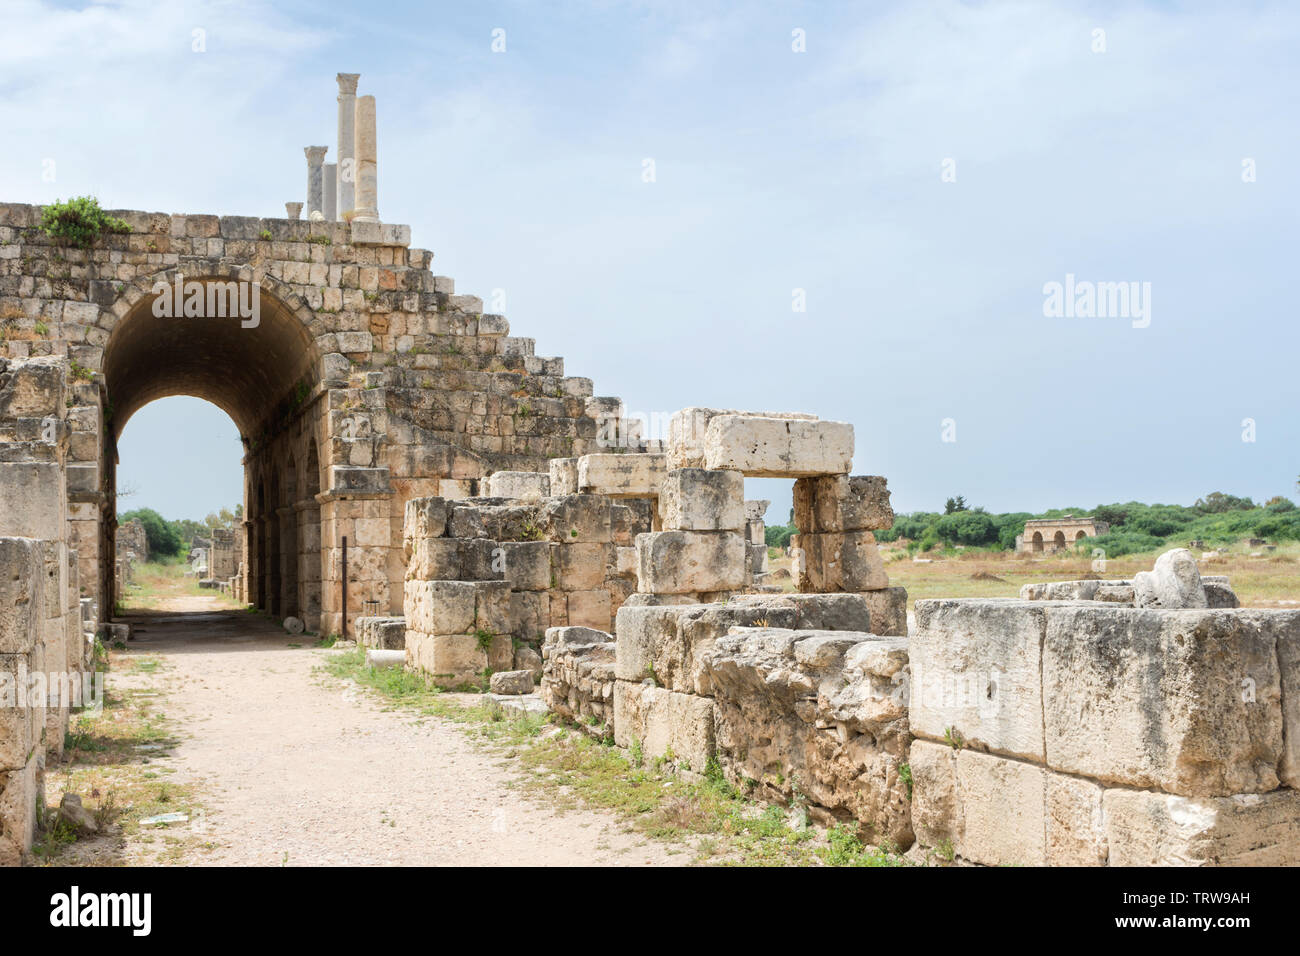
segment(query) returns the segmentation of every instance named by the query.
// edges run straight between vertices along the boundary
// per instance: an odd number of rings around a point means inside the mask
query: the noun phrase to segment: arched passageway
[[[116,323],[104,350],[103,369],[108,411],[103,467],[113,490],[117,459],[116,440],[133,414],[150,401],[173,395],[188,395],[207,400],[228,413],[240,431],[245,471],[244,523],[237,548],[249,602],[280,616],[299,615],[314,629],[320,622],[320,512],[314,497],[322,485],[318,447],[321,439],[320,358],[305,309],[293,309],[260,282],[220,276],[185,279],[179,287],[177,274],[168,273]],[[113,542],[115,505],[112,494],[103,525],[109,548]],[[209,510],[212,502],[196,502],[196,509]],[[105,593],[112,593],[111,567]],[[302,567],[316,568],[304,577]]]

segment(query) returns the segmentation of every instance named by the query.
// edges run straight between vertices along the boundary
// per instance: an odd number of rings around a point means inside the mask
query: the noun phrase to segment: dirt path
[[[354,687],[346,689],[312,672],[329,652],[288,646],[305,640],[291,637],[261,617],[245,612],[218,610],[215,598],[187,597],[166,601],[167,610],[139,619],[129,652],[161,656],[164,665],[147,680],[165,695],[167,716],[175,721],[181,741],[167,761],[179,782],[198,782],[206,812],[191,825],[212,848],[194,853],[187,863],[222,865],[660,865],[689,860],[622,828],[613,817],[590,810],[558,813],[507,788],[513,772],[499,759],[476,747],[455,725],[437,718],[382,711],[380,702]]]

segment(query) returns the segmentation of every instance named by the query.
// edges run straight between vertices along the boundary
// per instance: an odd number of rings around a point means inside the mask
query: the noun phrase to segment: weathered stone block
[[[905,587],[890,587],[881,589],[860,592],[859,596],[866,602],[870,617],[870,627],[863,628],[877,635],[907,635],[907,592]]]
[[[40,639],[43,614],[41,581],[43,573],[43,559],[40,543],[26,538],[0,537],[0,654],[23,655],[30,653]]]
[[[910,724],[914,735],[940,741],[947,737],[996,752],[1044,761],[1043,714],[1040,668],[1047,613],[1043,603],[996,599],[917,601],[917,631],[911,640],[911,689]]]
[[[894,516],[886,479],[881,476],[856,476],[837,475],[798,479],[795,483],[793,499],[796,526],[802,531],[813,533],[887,529],[893,526]]]
[[[796,478],[830,474],[847,474],[851,466],[854,446],[852,425],[843,422],[797,420],[739,415],[720,415],[709,421],[704,440],[704,465],[710,469],[735,469],[751,477],[781,477]]]
[[[576,494],[578,490],[577,465],[578,458],[561,458],[549,460],[550,494],[554,496],[564,496]]]
[[[1103,805],[1111,866],[1300,866],[1300,792],[1285,787],[1270,793],[1214,797],[1187,797],[1149,791],[1114,789],[1105,791]]]
[[[674,413],[669,422],[667,450],[668,468],[706,467],[704,445],[709,422],[720,415],[744,415],[787,420],[816,421],[816,416],[799,413],[767,412],[747,412],[697,407],[689,407]]]
[[[566,591],[582,591],[595,590],[603,586],[613,554],[613,546],[601,543],[579,543],[559,543],[553,551],[556,576],[556,586]]]
[[[1213,796],[1272,790],[1279,785],[1277,771],[1282,758],[1282,710],[1275,634],[1251,616],[1228,610],[1157,611],[1101,606],[1048,605],[1042,668],[1042,683],[1052,691],[1043,698],[1047,764],[1052,768],[1129,786],[1157,788],[1184,795]]]
[[[608,631],[612,626],[612,605],[609,591],[602,589],[597,590],[573,591],[567,593],[567,625],[589,627]]]
[[[527,500],[536,500],[546,497],[550,494],[550,477],[548,473],[507,471],[493,473],[487,480],[489,496]]]
[[[605,542],[611,541],[611,508],[609,499],[604,496],[579,494],[545,499],[540,509],[541,529],[551,541],[566,543]]]
[[[513,665],[513,649],[509,635],[483,636],[472,634],[450,634],[436,635],[408,630],[406,637],[407,665],[429,674],[434,681],[442,686],[453,687],[469,683],[480,684],[488,670],[507,669]]]
[[[744,477],[739,471],[712,471],[695,468],[669,470],[663,481],[658,507],[664,530],[719,531],[741,531],[745,526],[744,503]]]
[[[888,588],[888,578],[873,534],[867,531],[815,534],[799,534],[792,537],[791,545],[797,552],[798,588],[806,592],[860,592]]]
[[[577,469],[577,483],[579,492],[617,497],[652,498],[657,497],[666,472],[665,456],[656,454],[588,454],[578,458]]]
[[[498,671],[491,675],[489,684],[491,693],[506,695],[520,695],[531,694],[534,689],[534,680],[532,670],[517,670]]]
[[[714,752],[713,703],[706,698],[677,693],[647,684],[616,681],[614,688],[614,731],[616,745],[627,748],[639,740],[644,754],[651,758],[669,756],[684,763],[695,772],[703,772]]]
[[[505,633],[509,631],[509,599],[510,587],[507,582],[434,581],[407,581],[405,585],[404,615],[410,629],[430,634],[454,634],[475,631]]]
[[[500,542],[503,559],[505,578],[515,590],[530,591],[546,590],[553,586],[552,573],[552,549],[557,547],[548,541],[530,541],[526,542]]]
[[[1239,613],[1251,621],[1257,621],[1262,630],[1272,634],[1276,643],[1280,677],[1283,724],[1283,750],[1279,768],[1279,778],[1284,785],[1300,789],[1300,611],[1244,611]]]
[[[737,590],[745,586],[745,566],[746,548],[743,536],[733,532],[662,531],[638,535],[636,541],[638,560],[638,590],[649,593],[683,593]]]

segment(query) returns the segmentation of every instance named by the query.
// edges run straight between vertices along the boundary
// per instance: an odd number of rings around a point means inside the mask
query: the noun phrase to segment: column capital
[[[355,95],[360,74],[350,73],[337,73],[336,76],[340,95]]]
[[[323,163],[324,157],[328,150],[328,146],[306,146],[304,152],[310,166],[319,166]]]

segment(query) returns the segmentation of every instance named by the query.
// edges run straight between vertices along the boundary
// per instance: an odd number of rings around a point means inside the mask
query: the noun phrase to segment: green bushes
[[[1036,518],[1058,518],[1068,514],[1107,522],[1109,533],[1080,541],[1076,547],[1086,554],[1099,547],[1112,557],[1186,544],[1189,540],[1201,540],[1213,548],[1252,537],[1275,541],[1300,540],[1300,511],[1291,500],[1278,496],[1264,506],[1255,505],[1250,499],[1214,492],[1191,506],[1131,502],[1100,505],[1090,511],[1080,508],[1052,509],[1041,514],[1025,513],[989,514],[980,509],[954,511],[944,514],[925,512],[898,515],[892,528],[877,532],[877,539],[885,543],[907,538],[910,552],[939,546],[1011,550],[1026,521]]]
[[[85,196],[71,199],[66,202],[57,201],[42,208],[40,228],[47,235],[65,244],[81,248],[89,248],[98,236],[107,233],[125,233],[130,231],[128,224],[122,220],[107,215],[94,197]]]
[[[168,556],[179,554],[182,546],[181,536],[175,524],[164,519],[158,512],[148,508],[141,508],[119,516],[119,525],[137,519],[144,528],[147,542],[151,555]]]

